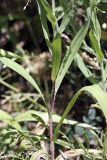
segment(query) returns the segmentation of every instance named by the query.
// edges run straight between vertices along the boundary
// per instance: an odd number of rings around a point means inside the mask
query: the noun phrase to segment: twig
[[[55,102],[55,84],[54,81],[52,87],[51,100],[51,104],[49,112],[49,125],[50,139],[50,149],[51,155],[51,159],[54,160],[55,155],[54,154],[55,146],[54,148],[53,134],[53,128],[52,115],[54,110]]]

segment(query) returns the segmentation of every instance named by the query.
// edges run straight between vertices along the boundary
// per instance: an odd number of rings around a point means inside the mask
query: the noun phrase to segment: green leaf
[[[101,28],[97,17],[97,13],[96,10],[97,12],[96,5],[95,3],[93,9],[93,10],[91,14],[92,25],[91,28],[95,34],[97,39],[98,43],[100,43],[101,35]]]
[[[52,9],[48,2],[45,0],[38,0],[42,2],[41,3],[45,11],[45,13],[47,17],[47,18],[51,23],[54,28],[56,25],[56,18],[53,14]]]
[[[6,123],[10,123],[8,122],[13,120],[13,119],[9,114],[4,111],[0,110],[0,120],[5,122]]]
[[[91,30],[89,34],[90,39],[91,43],[92,46],[94,50],[99,61],[100,62],[102,62],[104,57],[102,52],[101,49],[100,43],[101,35],[101,29],[97,16],[97,6],[96,1],[92,1],[92,5],[91,20],[92,20],[91,23],[92,21]]]
[[[42,118],[36,114],[32,114],[32,115],[36,120],[40,122],[44,125],[45,125],[45,120],[42,119],[44,118]]]
[[[95,139],[97,142],[99,147],[103,147],[103,144],[102,139],[100,139],[98,135],[94,130],[90,130],[91,134],[95,137]]]
[[[38,6],[39,13],[42,27],[44,35],[46,42],[47,45],[50,52],[52,52],[50,40],[49,35],[49,29],[48,28],[46,14],[44,8],[42,5],[41,1],[39,0],[35,1],[37,2]]]
[[[58,33],[54,39],[53,41],[52,48],[53,46],[52,53],[52,80],[55,81],[57,74],[59,70],[61,59],[61,35]]]
[[[78,66],[81,71],[88,80],[93,84],[97,83],[96,82],[95,78],[94,78],[92,73],[91,72],[86,66],[84,62],[79,54],[76,54],[75,59]]]
[[[36,89],[43,99],[44,101],[44,99],[43,95],[38,86],[34,80],[31,76],[32,75],[29,75],[27,71],[20,65],[14,61],[10,59],[5,57],[1,57],[0,60],[0,61],[8,67],[15,71],[23,77]]]
[[[38,121],[38,117],[40,117],[40,120],[41,118],[43,122],[44,120],[45,124],[48,124],[48,113],[46,112],[36,111],[34,110],[30,110],[23,113],[20,113],[19,115],[15,117],[15,119],[17,122],[30,121]],[[36,116],[37,114],[37,118],[36,120]]]
[[[23,113],[21,113],[15,117],[15,121],[17,122],[30,121],[40,121],[43,125],[45,122],[45,125],[48,125],[49,119],[48,113],[46,112],[37,111],[33,110],[28,110],[30,111],[27,111]],[[88,128],[97,129],[97,128],[91,126],[91,125],[83,123],[80,123],[76,121],[72,120],[64,119],[63,124],[74,125],[76,125],[84,128]],[[52,117],[54,123],[58,123],[61,119],[61,116],[57,115],[58,114],[53,114]]]
[[[68,142],[61,139],[57,139],[56,141],[56,145],[57,144],[65,148],[70,149],[71,149],[71,144]]]
[[[0,57],[15,58],[17,59],[21,59],[23,58],[19,56],[9,51],[8,51],[1,49],[0,50]]]
[[[72,108],[74,104],[82,92],[86,92],[92,96],[98,103],[100,107],[100,108],[102,111],[106,119],[106,123],[107,121],[107,96],[103,90],[102,90],[100,86],[95,84],[96,85],[88,86],[84,87],[77,92],[68,105],[62,116],[62,117],[57,126],[55,129],[53,138],[55,142],[56,138],[57,140],[58,133],[60,128],[63,123],[64,119],[65,119]]]
[[[80,148],[84,151],[85,155],[87,155],[88,158],[90,158],[90,156],[88,152],[88,151],[84,145],[80,140],[78,136],[76,139],[77,143],[78,141],[79,148]]]
[[[7,113],[4,111],[0,110],[0,120],[13,127],[14,128],[18,129],[16,130],[21,130],[21,126],[14,120],[12,116],[11,116]]]
[[[55,89],[56,94],[62,81],[70,66],[72,62],[75,57],[75,56],[83,41],[87,33],[89,27],[90,21],[89,19],[88,21],[79,31],[71,43],[66,55],[65,56],[62,63],[58,74],[56,79],[55,88]]]
[[[67,10],[71,3],[69,1],[63,0],[59,0],[60,5],[61,5],[65,12]]]
[[[92,46],[95,51],[97,57],[100,63],[101,62],[102,62],[104,57],[100,47],[100,44],[99,44],[95,35],[93,31],[90,31],[89,35]]]
[[[95,32],[97,37],[97,39],[100,44],[101,36],[101,29],[100,24],[96,16],[96,24],[95,22],[96,26],[95,30],[97,30]]]
[[[68,24],[70,20],[72,15],[72,11],[71,8],[66,11],[61,23],[60,28],[59,26],[59,31],[60,33],[65,32],[63,31],[67,28],[66,27]]]

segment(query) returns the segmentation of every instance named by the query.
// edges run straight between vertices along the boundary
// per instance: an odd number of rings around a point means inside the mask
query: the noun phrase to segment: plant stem
[[[54,154],[54,148],[53,135],[53,127],[52,118],[52,114],[50,114],[49,119],[49,123],[50,137],[50,148],[51,160],[54,160],[55,155]]]
[[[52,84],[51,100],[50,104],[49,113],[49,127],[50,141],[50,148],[51,160],[54,160],[55,156],[55,148],[53,138],[53,126],[52,115],[54,110],[55,102],[55,81],[53,81]],[[55,15],[55,0],[52,0],[52,10],[54,17]],[[53,27],[53,38],[54,38],[56,33],[56,29],[54,25]]]
[[[55,0],[52,0],[52,10],[54,17],[55,15]]]
[[[49,127],[50,141],[50,149],[51,159],[54,160],[55,154],[54,152],[55,148],[53,138],[53,128],[52,115],[54,110],[55,102],[55,83],[53,83],[52,88],[51,99],[51,103],[49,113]]]

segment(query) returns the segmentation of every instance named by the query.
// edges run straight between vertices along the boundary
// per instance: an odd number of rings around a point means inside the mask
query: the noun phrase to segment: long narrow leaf
[[[51,7],[47,1],[43,0],[38,0],[42,2],[41,3],[45,11],[47,18],[51,23],[54,28],[56,24],[56,18],[53,14]]]
[[[59,34],[57,34],[53,41],[52,50],[52,80],[55,81],[57,74],[59,70],[61,59],[61,35]]]
[[[11,126],[14,128],[18,129],[16,130],[21,130],[21,127],[18,122],[15,121],[12,116],[11,116],[7,113],[4,111],[0,110],[0,121],[2,121]]]
[[[15,71],[23,77],[36,89],[43,99],[44,101],[44,99],[43,95],[38,86],[34,80],[31,76],[32,75],[28,75],[30,74],[20,65],[11,59],[5,57],[1,57],[0,60],[0,61],[8,67]]]
[[[101,62],[102,62],[104,57],[100,47],[100,45],[94,33],[95,32],[90,31],[90,33],[89,34],[92,46],[95,51],[97,57],[100,63]]]
[[[59,32],[62,33],[64,31],[70,20],[72,15],[72,11],[71,8],[67,10],[64,16],[60,26],[59,28]]]
[[[86,78],[93,84],[97,83],[96,82],[95,77],[94,79],[93,75],[89,69],[90,68],[87,68],[83,60],[79,54],[76,54],[75,59],[79,68]]]
[[[21,59],[23,58],[19,56],[9,51],[8,51],[1,49],[0,50],[0,57],[15,58],[17,59]]]
[[[38,6],[39,13],[42,27],[45,39],[50,52],[51,52],[51,45],[49,36],[49,32],[47,22],[46,14],[44,9],[42,5],[40,0],[35,1],[37,2]]]
[[[107,96],[104,91],[100,88],[100,86],[95,84],[95,85],[83,87],[82,89],[77,92],[70,102],[63,114],[62,117],[57,126],[55,129],[53,138],[54,140],[54,142],[57,138],[59,130],[64,120],[72,108],[74,104],[82,92],[88,92],[88,94],[89,94],[95,99],[96,99],[100,107],[100,108],[102,111],[106,119],[107,122]]]
[[[57,92],[62,81],[70,66],[72,62],[75,57],[75,56],[83,41],[87,33],[89,27],[90,21],[89,19],[88,21],[79,31],[71,43],[71,44],[67,53],[64,58],[62,63],[58,74],[56,79],[55,88],[55,92]]]
[[[37,111],[33,110],[28,110],[30,111],[27,111],[18,115],[15,117],[15,121],[19,123],[19,122],[30,121],[38,121],[40,120],[44,125],[45,122],[45,125],[48,125],[49,120],[48,117],[48,113],[46,112]],[[63,124],[74,125],[75,125],[85,128],[89,128],[96,129],[96,128],[91,126],[91,125],[83,123],[79,123],[79,122],[72,120],[64,119]],[[53,114],[52,117],[54,123],[58,123],[61,119],[61,116],[57,115],[58,114]],[[39,116],[39,119],[38,118]]]

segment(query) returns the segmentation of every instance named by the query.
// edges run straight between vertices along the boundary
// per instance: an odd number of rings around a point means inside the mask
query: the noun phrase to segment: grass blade
[[[42,2],[41,3],[45,11],[47,18],[51,23],[53,27],[54,29],[56,25],[56,18],[53,14],[51,7],[47,1],[43,0],[38,0]]]
[[[15,71],[23,77],[36,89],[43,99],[44,100],[43,94],[42,93],[38,86],[34,80],[31,76],[32,75],[28,75],[30,74],[20,65],[11,59],[5,57],[1,57],[0,60],[0,61],[8,67]]]
[[[21,59],[23,58],[19,56],[9,51],[8,51],[1,49],[0,50],[0,57],[15,58],[17,59]]]
[[[64,16],[60,26],[59,29],[60,34],[61,33],[64,32],[64,31],[66,28],[70,20],[72,15],[72,11],[71,8],[67,10]]]
[[[68,105],[62,116],[62,117],[57,126],[55,129],[53,138],[54,140],[54,142],[57,138],[59,130],[64,120],[72,108],[74,104],[82,92],[88,92],[88,94],[89,94],[95,99],[96,99],[100,107],[100,108],[102,111],[106,119],[107,122],[107,96],[104,91],[100,88],[100,86],[95,84],[95,85],[83,87],[82,89],[77,92]]]
[[[90,40],[93,48],[95,51],[97,57],[100,63],[101,62],[102,62],[104,57],[100,47],[100,44],[99,44],[95,35],[93,31],[90,31],[89,36],[90,36]]]
[[[15,117],[15,121],[19,123],[19,122],[30,121],[39,121],[44,123],[42,124],[48,125],[48,120],[49,122],[48,117],[48,113],[46,112],[37,111],[33,110],[28,110],[30,111],[27,111],[18,115]],[[84,123],[80,123],[77,121],[72,120],[64,119],[63,124],[74,125],[75,125],[85,128],[98,129],[96,128],[91,126],[91,125]],[[61,116],[57,115],[58,114],[53,114],[52,117],[54,123],[58,123],[61,119]]]
[[[42,27],[44,35],[46,42],[47,45],[50,52],[52,52],[50,40],[49,36],[50,37],[47,23],[47,19],[45,11],[41,3],[41,1],[37,0],[36,3],[37,1],[39,13]]]
[[[0,110],[0,121],[2,121],[11,126],[14,128],[18,129],[16,130],[21,130],[21,127],[18,122],[15,121],[14,118],[4,111]]]
[[[79,31],[71,43],[71,44],[66,55],[65,56],[62,63],[58,74],[56,79],[55,88],[55,89],[56,94],[58,90],[62,81],[70,66],[72,62],[75,57],[75,56],[83,41],[87,33],[89,27],[90,21],[89,19],[88,21]]]
[[[94,78],[92,73],[91,72],[86,66],[84,62],[79,54],[76,54],[75,59],[78,66],[81,71],[88,80],[93,84],[97,83],[96,82],[95,78]]]
[[[61,59],[61,35],[59,34],[57,34],[53,41],[53,46],[52,44],[53,49],[52,50],[52,80],[55,81],[57,74],[59,70]]]

